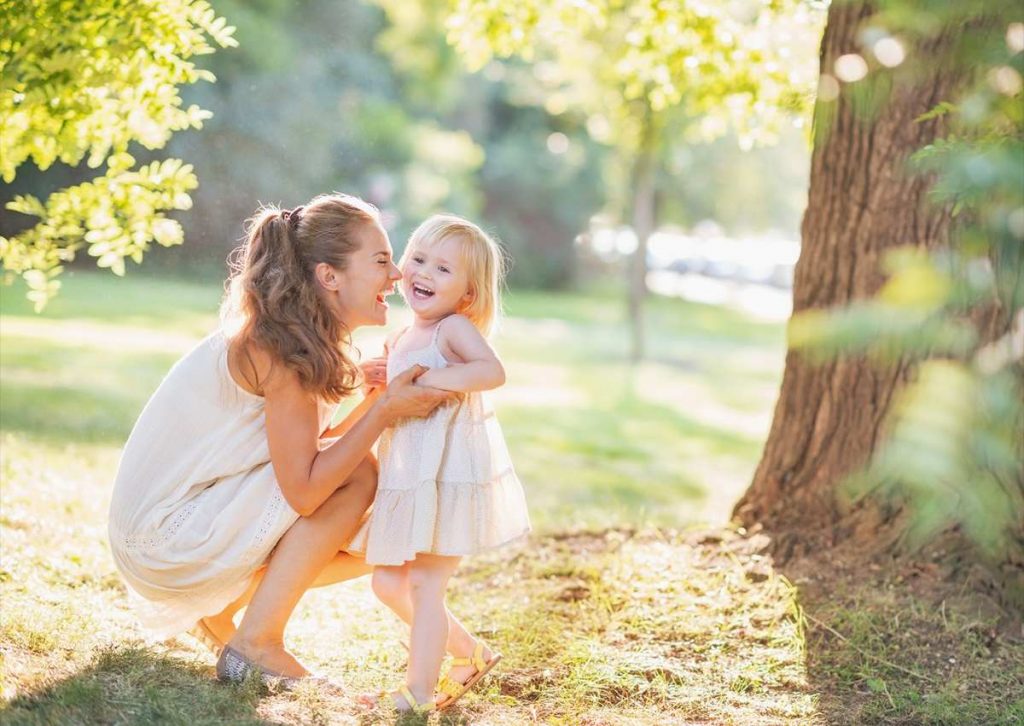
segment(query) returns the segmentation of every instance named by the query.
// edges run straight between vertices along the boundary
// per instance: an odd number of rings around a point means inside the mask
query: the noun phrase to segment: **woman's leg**
[[[229,645],[248,659],[274,671],[296,677],[304,675],[308,672],[284,647],[283,639],[285,626],[293,610],[304,593],[321,574],[344,576],[361,571],[365,566],[355,558],[337,559],[341,549],[353,536],[364,513],[372,501],[376,486],[377,470],[375,462],[369,456],[353,473],[349,480],[325,501],[312,515],[299,519],[280,539],[260,580],[256,586],[243,618]]]
[[[421,554],[409,564],[408,578],[413,612],[410,642],[410,654],[407,672],[407,686],[419,703],[431,700],[437,683],[449,633],[447,610],[445,606],[445,593],[448,581],[458,565],[460,558]]]
[[[222,643],[229,642],[236,632],[234,617],[240,610],[248,605],[263,577],[266,567],[261,567],[253,576],[248,587],[244,593],[219,613],[202,619],[207,626]],[[338,552],[335,556],[323,569],[310,586],[312,588],[334,584],[368,574],[373,571],[373,567],[367,565],[363,559],[344,552]]]

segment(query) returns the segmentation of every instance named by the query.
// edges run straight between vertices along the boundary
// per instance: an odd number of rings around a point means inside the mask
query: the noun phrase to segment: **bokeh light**
[[[834,63],[834,71],[839,80],[846,82],[855,82],[861,80],[867,75],[868,67],[866,62],[863,57],[854,53],[841,55]]]
[[[1002,94],[1008,96],[1013,96],[1019,93],[1024,85],[1020,73],[1015,69],[1009,66],[1000,66],[990,70],[988,76],[988,80],[993,89]]]
[[[1006,42],[1009,49],[1012,53],[1018,53],[1024,50],[1024,23],[1019,22],[1012,23],[1008,26],[1006,34]]]
[[[903,46],[896,38],[890,37],[885,37],[876,42],[872,47],[872,52],[880,63],[887,67],[895,67],[901,64],[905,58],[905,52]]]
[[[838,98],[840,90],[839,84],[835,77],[824,72],[819,79],[817,95],[819,100],[827,102],[833,101]]]
[[[570,142],[568,138],[564,133],[558,132],[552,132],[547,138],[546,146],[549,152],[556,155],[560,155],[565,153],[569,150]]]

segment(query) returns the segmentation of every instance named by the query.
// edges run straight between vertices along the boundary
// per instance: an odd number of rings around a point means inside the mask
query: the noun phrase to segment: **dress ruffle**
[[[513,470],[510,466],[503,475],[488,483],[426,480],[413,489],[380,490],[375,500],[370,518],[362,527],[349,546],[350,551],[365,554],[367,562],[376,565],[400,565],[415,558],[418,553],[429,553],[448,556],[467,556],[511,543],[527,534],[530,527],[521,485]]]
[[[369,565],[399,565],[414,559],[419,552],[457,557],[471,555],[512,542],[530,531],[530,523],[523,489],[513,467],[500,426],[487,398],[481,393],[469,393],[459,402],[441,407],[424,419],[408,419],[383,433],[378,446],[380,469],[377,493],[370,515],[347,549],[364,554]],[[436,339],[430,346],[406,354],[394,353],[388,357],[388,380],[415,363],[431,367],[445,367],[447,363],[436,346]]]

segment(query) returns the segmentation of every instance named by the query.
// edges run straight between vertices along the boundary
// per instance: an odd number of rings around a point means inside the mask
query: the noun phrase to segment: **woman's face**
[[[385,230],[378,223],[366,223],[354,234],[360,246],[349,255],[346,269],[338,270],[324,264],[317,270],[320,281],[334,300],[339,317],[350,330],[365,325],[385,325],[388,306],[384,298],[395,292],[394,283],[402,277],[392,258],[392,248]]]

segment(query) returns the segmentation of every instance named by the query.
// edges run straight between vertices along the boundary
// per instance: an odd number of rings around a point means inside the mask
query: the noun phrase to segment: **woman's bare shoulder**
[[[241,388],[255,395],[265,396],[268,390],[298,382],[296,373],[280,363],[274,355],[263,347],[251,341],[247,343],[237,340],[229,342],[227,359],[229,371],[232,377]]]

